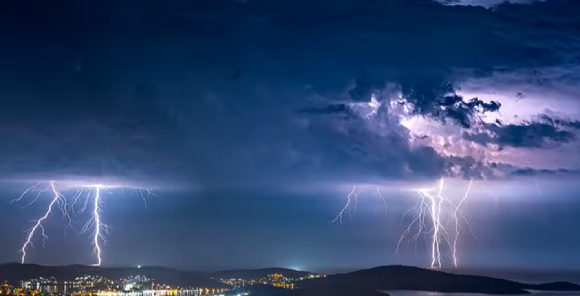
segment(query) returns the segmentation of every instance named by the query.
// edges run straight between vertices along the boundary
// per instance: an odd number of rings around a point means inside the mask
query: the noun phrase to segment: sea
[[[580,284],[580,270],[541,270],[529,269],[525,270],[517,269],[453,269],[444,271],[457,274],[464,274],[486,276],[533,284],[555,282],[566,281],[571,282],[576,284]],[[490,296],[489,294],[467,293],[443,293],[435,292],[413,291],[383,291],[392,296]],[[580,292],[558,292],[536,291],[527,291],[536,296],[580,296]]]
[[[489,294],[467,293],[443,293],[435,292],[413,291],[382,291],[387,294],[393,296],[492,296]],[[580,292],[556,292],[534,291],[529,291],[535,296],[580,296]],[[529,296],[531,294],[524,294]]]
[[[99,293],[99,295],[104,296],[192,296],[196,294],[191,290],[181,290],[177,292],[160,290],[154,291],[135,292],[117,293],[109,293],[105,292],[103,293]],[[82,291],[79,288],[71,285],[65,285],[61,284],[53,285],[47,284],[49,285],[39,285],[38,289],[44,290],[50,293],[54,293],[62,295],[69,295],[74,292]],[[206,295],[212,295],[210,293]]]

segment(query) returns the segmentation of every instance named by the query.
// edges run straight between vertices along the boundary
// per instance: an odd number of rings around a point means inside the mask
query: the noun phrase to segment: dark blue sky
[[[137,188],[153,188],[157,196],[149,197],[147,210],[139,197],[115,188],[104,197],[103,220],[111,227],[103,254],[104,265],[162,265],[212,268],[280,266],[310,269],[368,266],[397,263],[429,266],[429,247],[419,239],[416,249],[406,241],[395,255],[397,241],[414,216],[402,215],[419,200],[414,188],[434,188],[441,177],[448,181],[449,198],[459,201],[470,179],[474,182],[470,197],[463,209],[477,239],[461,228],[460,253],[461,266],[524,267],[578,267],[580,240],[574,235],[580,222],[578,192],[580,106],[578,84],[580,77],[579,3],[572,0],[518,1],[514,4],[491,1],[375,0],[304,1],[255,0],[239,1],[58,1],[44,4],[5,0],[0,6],[0,113],[1,161],[0,262],[18,261],[20,246],[31,220],[42,215],[52,196],[45,194],[29,208],[20,208],[36,196],[34,192],[19,203],[8,203],[33,183],[54,180],[69,199],[75,193],[72,184],[101,183]],[[65,219],[57,212],[47,220],[46,231],[51,235],[43,250],[38,236],[26,262],[43,263],[93,263],[88,235],[64,234]],[[328,224],[344,206],[346,196],[355,184],[359,191],[358,210],[340,224]],[[74,217],[80,229],[90,212]],[[372,194],[379,188],[389,209]]]
[[[417,201],[413,195],[389,195],[389,206],[385,215],[384,207],[373,198],[361,197],[356,213],[344,220],[342,225],[328,223],[343,205],[343,196],[330,193],[290,194],[286,193],[237,191],[233,192],[206,192],[193,194],[165,195],[149,199],[147,211],[139,198],[121,195],[107,198],[103,218],[111,227],[103,258],[105,265],[164,265],[203,269],[278,266],[312,269],[354,268],[397,263],[426,266],[430,263],[429,252],[423,238],[415,246],[405,241],[398,253],[394,253],[397,242],[412,217],[401,220],[404,212]],[[476,238],[463,232],[459,245],[460,262],[463,267],[535,268],[539,267],[574,268],[580,263],[575,255],[580,244],[576,235],[580,203],[574,198],[551,195],[549,190],[550,201],[542,200],[533,195],[514,197],[505,195],[497,201],[485,194],[474,195],[464,211],[469,216]],[[49,221],[46,228],[49,239],[43,249],[40,238],[26,261],[49,264],[70,263],[94,263],[88,234],[79,236],[69,230],[65,239],[63,230],[67,223],[57,212]],[[0,223],[10,226],[2,229],[3,236],[11,238],[3,243],[3,261],[16,261],[20,258],[18,251],[24,238],[22,232],[31,218],[43,213],[47,200],[29,208],[3,207]],[[81,222],[88,218],[88,214],[77,217]],[[445,265],[450,267],[451,262],[446,260]]]

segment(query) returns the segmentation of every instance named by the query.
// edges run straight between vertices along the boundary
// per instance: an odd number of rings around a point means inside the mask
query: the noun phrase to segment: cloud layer
[[[562,108],[562,100],[575,100],[576,91],[569,87],[579,81],[573,69],[579,66],[578,2],[561,0],[494,7],[448,6],[429,0],[323,1],[255,1],[240,2],[224,1],[169,1],[137,5],[106,2],[98,7],[82,7],[69,4],[47,5],[32,13],[24,3],[12,3],[2,13],[2,32],[10,42],[0,50],[0,55],[11,62],[1,70],[3,103],[0,134],[7,144],[0,149],[6,157],[1,174],[6,178],[50,178],[63,175],[112,176],[123,178],[206,186],[234,184],[283,184],[306,180],[338,180],[434,178],[442,176],[481,177],[505,177],[518,170],[559,170],[555,163],[527,163],[513,157],[517,155],[554,154],[560,149],[575,151],[577,129],[562,122],[575,123],[573,108]],[[563,121],[533,121],[544,114]],[[527,104],[529,96],[536,97],[541,104]],[[533,118],[515,117],[520,109]],[[480,98],[479,93],[492,94],[490,98]],[[513,106],[517,100],[525,108]],[[506,83],[506,77],[519,83]],[[580,165],[580,158],[570,162]]]

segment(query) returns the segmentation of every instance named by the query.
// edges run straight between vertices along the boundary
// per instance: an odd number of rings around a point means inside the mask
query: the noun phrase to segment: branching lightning
[[[395,252],[398,252],[403,242],[408,238],[408,242],[416,246],[420,237],[426,237],[425,241],[430,253],[430,264],[431,268],[441,268],[443,256],[442,250],[448,246],[452,263],[454,267],[458,267],[458,243],[461,232],[461,226],[463,222],[467,226],[469,231],[473,236],[473,232],[468,220],[462,212],[461,209],[467,201],[474,180],[470,180],[465,192],[458,201],[448,197],[445,193],[445,180],[441,179],[436,188],[426,189],[417,189],[413,190],[419,197],[416,204],[404,213],[401,221],[411,213],[416,214],[405,229],[398,241]],[[342,223],[343,217],[356,209],[357,194],[355,185],[347,196],[345,205],[331,223],[337,222]],[[387,204],[386,200],[377,187],[374,196],[382,201],[386,210]],[[450,224],[453,228],[449,229]]]
[[[452,251],[453,264],[456,268],[458,266],[457,251],[457,244],[460,233],[459,215],[461,216],[468,226],[471,234],[474,235],[471,230],[471,226],[465,217],[460,211],[460,209],[463,204],[467,199],[469,195],[473,180],[470,181],[463,197],[459,203],[455,207],[453,214],[453,218],[455,226],[455,234],[453,242]]]
[[[43,216],[37,220],[35,222],[34,226],[27,231],[26,240],[21,249],[22,256],[21,259],[21,263],[24,263],[28,246],[34,247],[32,239],[36,231],[40,228],[42,239],[44,247],[46,241],[49,237],[45,234],[45,230],[42,224],[48,217],[52,212],[54,205],[58,203],[64,204],[63,209],[66,207],[66,201],[63,197],[57,190],[52,180],[50,183],[50,187],[53,193],[53,199],[49,205],[47,210]],[[25,190],[23,194],[17,199],[15,201],[21,200],[26,193],[34,189],[41,184],[37,184]],[[36,201],[42,192],[47,191],[45,190],[39,193],[32,203]],[[29,206],[31,203],[28,203],[25,207]]]
[[[388,206],[386,200],[381,193],[379,188],[377,187],[375,192],[374,195],[377,199],[379,199],[383,202],[385,209],[385,213],[386,215],[387,211]]]
[[[355,201],[355,205],[353,211],[356,211],[356,204],[358,201],[358,197],[356,191],[356,186],[353,186],[352,189],[346,198],[346,203],[345,205],[338,214],[330,223],[334,223],[338,222],[342,224],[342,222],[344,215],[349,214],[351,213],[351,209],[350,205],[351,205],[353,198]]]
[[[352,187],[350,192],[346,198],[346,202],[344,206],[337,215],[330,223],[334,223],[339,222],[341,225],[345,215],[349,214],[353,214],[357,210],[358,202],[358,196],[357,189],[356,185]],[[386,200],[381,193],[379,188],[377,187],[375,192],[372,195],[377,199],[382,201],[385,207],[385,214],[387,209],[387,204]]]
[[[97,263],[93,264],[96,266],[100,266],[102,262],[100,240],[104,244],[107,242],[104,234],[108,233],[109,227],[103,223],[101,218],[101,214],[103,203],[101,196],[102,190],[111,193],[101,186],[103,185],[97,184],[88,188],[87,199],[86,197],[85,202],[81,210],[85,211],[90,196],[93,195],[93,206],[91,218],[87,221],[79,233],[86,233],[89,229],[93,229],[92,238],[93,253],[97,259]],[[94,195],[90,193],[94,190]]]
[[[147,206],[146,199],[151,196],[156,196],[150,189],[106,185],[102,184],[82,185],[75,185],[71,187],[77,188],[75,192],[70,198],[70,202],[57,188],[55,180],[48,182],[39,182],[23,191],[19,197],[9,203],[17,203],[22,201],[26,196],[32,192],[37,192],[35,197],[29,202],[22,207],[24,208],[28,207],[37,202],[42,194],[50,190],[52,193],[52,199],[45,213],[38,220],[34,220],[34,226],[26,232],[26,238],[25,242],[20,250],[22,254],[21,263],[25,263],[28,247],[34,247],[33,240],[36,233],[40,232],[44,246],[48,237],[45,231],[43,224],[49,218],[56,206],[60,210],[69,223],[65,231],[69,228],[73,229],[73,221],[72,216],[77,216],[83,213],[91,206],[91,217],[77,233],[82,235],[92,229],[91,237],[93,249],[93,253],[97,261],[94,265],[99,266],[102,262],[102,245],[107,242],[105,236],[109,230],[109,226],[103,223],[102,218],[102,211],[103,203],[102,194],[105,193],[113,194],[107,188],[112,188],[129,189],[133,191],[131,194],[137,194],[142,198]]]
[[[396,251],[398,251],[403,240],[416,228],[415,234],[411,237],[410,241],[416,243],[419,237],[423,235],[428,237],[429,245],[431,256],[431,268],[442,268],[442,248],[445,244],[450,248],[451,258],[454,267],[458,267],[458,242],[460,234],[461,222],[464,221],[472,235],[471,226],[461,211],[462,206],[468,198],[473,181],[470,180],[466,191],[461,199],[456,203],[444,193],[445,184],[444,179],[440,179],[438,189],[416,189],[419,199],[417,205],[406,212],[403,218],[410,212],[415,211],[417,215],[410,223],[401,236],[398,242]],[[451,234],[447,227],[450,222],[454,227],[454,233]]]

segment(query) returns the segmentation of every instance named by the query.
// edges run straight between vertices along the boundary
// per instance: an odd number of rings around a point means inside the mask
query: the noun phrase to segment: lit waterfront
[[[225,292],[227,289],[182,289],[178,290],[172,289],[174,290],[148,290],[127,292],[119,291],[101,291],[94,294],[101,296],[194,296],[213,295]]]
[[[295,277],[286,276],[280,273],[272,273],[251,277],[242,278],[234,277],[223,278],[219,277],[207,277],[207,287],[193,286],[175,286],[160,282],[143,275],[133,275],[123,278],[113,279],[99,275],[86,274],[70,280],[60,281],[54,277],[40,277],[20,281],[20,286],[13,286],[7,283],[3,286],[1,295],[20,296],[207,296],[222,295],[232,289],[255,285],[267,285],[279,288],[294,289],[295,282],[303,280],[324,277],[323,275],[303,273]]]
[[[46,284],[34,283],[36,284],[28,285],[24,285],[25,288],[38,290],[41,291],[45,291],[49,293],[55,294],[59,294],[68,295],[73,293],[82,291],[82,288],[76,285],[62,284]]]
[[[145,290],[141,291],[128,292],[116,291],[97,292],[96,295],[103,296],[140,296],[144,295],[151,296],[179,296],[202,295],[206,295],[204,290],[204,293],[199,293],[203,290]]]
[[[39,291],[45,291],[54,295],[87,295],[110,296],[202,296],[209,295],[209,296],[224,292],[227,289],[207,289],[203,288],[195,289],[165,289],[153,290],[131,291],[87,291],[78,286],[72,285],[65,285],[61,284],[53,285],[49,285],[37,284],[34,288]]]

